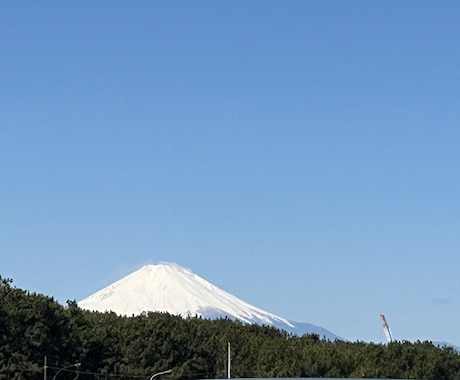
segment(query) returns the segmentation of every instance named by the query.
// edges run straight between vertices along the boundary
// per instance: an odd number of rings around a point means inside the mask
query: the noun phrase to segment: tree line
[[[451,380],[460,379],[460,354],[451,347],[437,347],[428,341],[420,342],[399,341],[386,344],[369,343],[360,341],[352,342],[340,340],[330,341],[315,334],[294,335],[272,327],[247,324],[226,318],[211,320],[194,317],[184,318],[166,313],[150,312],[135,316],[119,316],[112,312],[92,312],[79,308],[75,301],[68,301],[64,307],[51,297],[13,287],[11,279],[0,278],[0,380],[20,379],[35,380],[98,379],[102,380],[149,379],[164,372],[162,380],[204,379],[227,378],[230,369],[231,378],[319,377],[332,378],[378,378]]]

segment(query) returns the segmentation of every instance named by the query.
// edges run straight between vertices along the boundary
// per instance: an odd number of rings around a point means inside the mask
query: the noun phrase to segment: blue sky
[[[59,301],[80,300],[147,263],[176,262],[247,302],[288,319],[320,325],[347,339],[379,342],[385,339],[378,315],[384,313],[396,339],[445,341],[460,345],[458,318],[460,311],[460,205],[459,198],[460,92],[459,3],[455,1],[231,1],[197,1],[77,2],[43,1],[1,2],[0,47],[0,276],[12,278],[16,286],[55,297]]]

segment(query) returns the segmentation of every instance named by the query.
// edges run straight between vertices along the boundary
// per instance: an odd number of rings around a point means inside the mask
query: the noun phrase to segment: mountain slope
[[[186,269],[172,263],[165,263],[154,265],[147,265],[79,302],[79,306],[84,309],[103,312],[112,311],[120,315],[137,315],[145,311],[167,312],[174,315],[189,316],[200,316],[211,319],[225,316],[247,323],[270,325],[300,335],[306,333],[314,333],[331,340],[338,338],[335,334],[321,327],[306,323],[296,323],[260,309],[245,302],[217,287]]]

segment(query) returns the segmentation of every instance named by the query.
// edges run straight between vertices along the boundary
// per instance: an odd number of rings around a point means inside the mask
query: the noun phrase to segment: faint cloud
[[[451,300],[446,298],[440,297],[433,297],[431,300],[432,303],[442,305],[446,305],[451,303]]]

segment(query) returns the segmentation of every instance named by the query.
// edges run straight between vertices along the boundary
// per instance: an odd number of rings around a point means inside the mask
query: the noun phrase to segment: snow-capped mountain
[[[270,325],[300,335],[306,333],[316,333],[322,338],[333,340],[340,338],[324,328],[312,324],[293,322],[258,308],[247,303],[219,288],[188,270],[176,264],[167,263],[152,265],[146,265],[132,273],[77,303],[84,309],[103,312],[112,311],[120,315],[137,315],[145,311],[166,312],[173,315],[190,316],[200,316],[204,318],[213,319],[226,316],[247,323]]]

